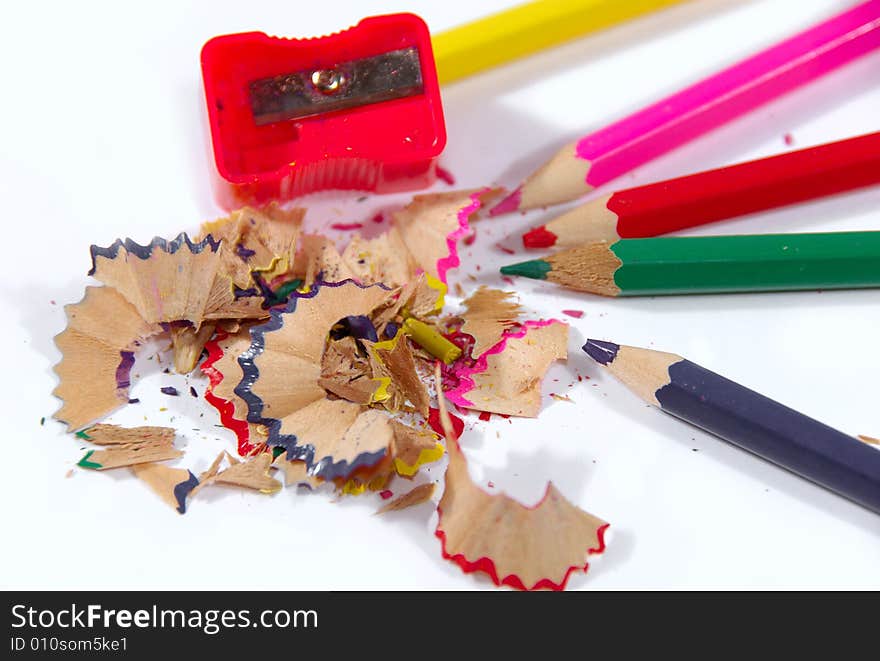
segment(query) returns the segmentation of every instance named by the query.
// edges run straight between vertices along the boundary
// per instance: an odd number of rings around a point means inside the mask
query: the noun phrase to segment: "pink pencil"
[[[880,0],[869,0],[652,105],[564,147],[511,194],[492,209],[492,215],[555,204],[576,199],[593,189],[719,126],[839,67],[880,46]]]

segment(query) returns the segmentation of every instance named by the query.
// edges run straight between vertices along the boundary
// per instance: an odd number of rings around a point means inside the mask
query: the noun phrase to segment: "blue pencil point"
[[[588,339],[582,348],[593,360],[603,365],[607,365],[613,361],[616,357],[620,347],[616,343],[593,339]]]

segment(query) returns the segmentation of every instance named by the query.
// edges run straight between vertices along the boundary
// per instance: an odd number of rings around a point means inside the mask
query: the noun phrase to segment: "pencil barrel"
[[[670,382],[656,391],[655,395],[663,410],[866,507],[880,514],[880,452],[858,440],[689,361],[683,360],[669,367]]]
[[[621,296],[819,289],[865,288],[880,286],[880,232],[842,232],[836,233],[654,238],[621,240],[611,246],[611,250],[622,263],[613,276]]]
[[[730,67],[580,140],[576,148],[579,157],[591,163],[586,183],[593,187],[598,187],[649,161],[848,63],[880,46],[879,2],[873,0],[858,5],[828,20],[735,64]]]
[[[796,203],[880,183],[880,132],[871,134],[646,185],[617,192],[607,201],[607,209],[618,217],[617,231],[621,238],[637,238],[654,236],[716,221]]]
[[[447,84],[479,72],[520,58],[539,51],[612,26],[651,11],[675,4],[682,0],[630,0],[623,2],[616,0],[534,0],[434,35],[433,44],[440,84]]]

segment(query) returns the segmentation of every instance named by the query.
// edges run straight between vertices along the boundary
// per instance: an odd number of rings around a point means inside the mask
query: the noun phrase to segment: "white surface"
[[[195,497],[185,517],[175,514],[125,471],[65,475],[82,454],[81,445],[53,422],[56,350],[50,338],[64,327],[63,304],[78,301],[87,282],[88,247],[128,235],[141,241],[195,229],[200,221],[221,215],[211,196],[198,52],[212,35],[255,29],[296,37],[335,31],[369,14],[409,8],[438,30],[491,11],[506,2],[250,2],[59,3],[17,3],[0,9],[0,69],[5,90],[0,115],[0,176],[6,245],[2,255],[2,424],[0,586],[52,588],[487,588],[491,583],[441,559],[431,506],[423,506],[383,518],[371,517],[379,498],[343,499],[286,490],[273,498],[217,488]],[[569,499],[613,524],[608,550],[586,575],[572,575],[571,589],[751,587],[880,587],[880,517],[646,406],[582,357],[578,347],[586,335],[674,351],[850,433],[880,436],[878,402],[880,291],[836,292],[603,300],[519,280],[523,303],[538,316],[557,316],[568,307],[586,311],[573,325],[570,361],[553,368],[543,391],[568,394],[575,404],[546,398],[539,420],[472,420],[463,441],[475,477],[532,503],[552,479]],[[847,6],[845,1],[737,2],[699,0],[444,89],[449,142],[442,161],[464,188],[493,182],[511,186],[563,143]],[[623,184],[635,184],[875,130],[880,106],[880,60],[876,55],[628,176]],[[186,394],[186,378],[161,374],[152,360],[140,359],[131,396],[142,398],[112,420],[178,426],[187,452],[183,465],[201,471],[216,451],[233,443],[210,407]],[[712,227],[704,233],[876,229],[880,226],[880,188]],[[463,250],[464,265],[455,276],[469,291],[478,283],[501,285],[496,267],[513,259],[494,244],[550,216],[541,212],[480,223],[476,244]],[[401,196],[356,202],[357,194],[310,196],[310,224],[369,218],[375,210],[402,203]],[[184,389],[176,400],[157,393],[169,383]],[[205,381],[190,379],[201,394]]]

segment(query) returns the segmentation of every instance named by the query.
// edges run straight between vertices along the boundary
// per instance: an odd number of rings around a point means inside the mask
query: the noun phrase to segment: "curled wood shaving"
[[[105,470],[145,463],[175,459],[183,456],[183,452],[175,449],[170,443],[162,441],[146,441],[148,442],[118,444],[109,446],[105,449],[89,451],[77,464],[81,467],[96,470]]]
[[[305,288],[310,287],[319,279],[324,282],[341,282],[354,276],[338,251],[333,241],[321,235],[305,234],[300,237],[298,249],[292,275],[301,279]]]
[[[236,298],[231,287],[231,281],[224,275],[215,280],[215,286],[209,298],[205,313],[204,319],[216,321],[227,319],[243,320],[248,319],[262,319],[268,317],[268,312],[263,306],[264,298],[256,294],[242,297]]]
[[[322,362],[329,331],[337,321],[348,316],[366,315],[386,301],[392,293],[380,286],[361,287],[351,281],[342,285],[321,287],[314,296],[298,298],[294,310],[280,314],[277,319],[281,323],[274,329],[265,331],[262,337],[262,350],[252,359],[257,378],[241,386],[262,402],[264,417],[280,421],[279,434],[292,434],[285,418],[311,403],[325,398],[326,392],[318,382],[321,377]]]
[[[255,284],[254,275],[258,274],[266,282],[270,283],[293,270],[298,240],[305,211],[299,207],[284,211],[276,202],[259,209],[246,207],[233,211],[228,217],[202,224],[201,239],[210,234],[214,239],[223,241],[225,248],[223,252],[223,269],[239,289],[248,289]]]
[[[109,414],[128,402],[130,371],[134,361],[134,352],[146,338],[161,331],[161,326],[144,322],[134,307],[113,289],[106,287],[87,287],[83,299],[78,303],[65,306],[68,322],[67,328],[54,338],[63,358],[54,368],[60,382],[52,393],[62,400],[62,407],[53,416],[68,424],[68,430],[73,431]]]
[[[502,414],[531,417],[537,416],[541,405],[541,383],[546,372],[552,362],[565,359],[567,355],[568,325],[556,321],[546,322],[526,322],[520,330],[508,335],[480,358],[474,368],[467,368],[461,372],[461,385],[447,393],[449,399],[461,407]]]
[[[90,426],[78,435],[96,445],[111,445],[144,442],[154,442],[170,444],[174,441],[176,432],[173,428],[157,426],[142,426],[128,428],[113,424],[98,424]]]
[[[247,421],[248,406],[235,391],[236,386],[242,381],[243,373],[237,358],[250,348],[251,340],[248,326],[239,325],[236,333],[224,335],[206,345],[209,355],[202,367],[202,372],[209,377],[210,383],[204,398],[219,411],[222,424],[236,433],[240,454],[247,454],[265,439],[259,439],[259,425]]]
[[[299,410],[284,419],[284,432],[296,436],[296,447],[307,461],[310,471],[315,475],[326,479],[339,478],[345,479],[354,471],[359,468],[372,466],[380,462],[389,454],[393,433],[388,417],[382,412],[372,409],[364,410],[359,406],[345,400],[321,399]]]
[[[230,281],[219,277],[223,246],[207,240],[201,243],[193,244],[184,233],[171,242],[158,238],[145,247],[128,240],[117,242],[109,248],[92,247],[93,261],[92,275],[106,285],[114,288],[132,304],[144,320],[150,323],[181,321],[186,320],[198,328],[212,308],[234,303]]]
[[[503,338],[505,331],[515,325],[520,312],[520,305],[511,299],[516,295],[512,292],[507,292],[482,286],[463,303],[467,310],[461,315],[463,322],[461,330],[474,338],[473,357],[477,358]]]
[[[324,352],[321,365],[321,375],[318,381],[318,385],[337,396],[358,404],[367,405],[371,403],[377,387],[376,382],[371,378],[372,370],[368,359],[359,352],[355,339],[349,335],[339,340],[329,342]]]
[[[235,458],[225,451],[221,451],[209,467],[199,475],[198,479],[200,484],[199,489],[203,485],[211,482],[218,474],[224,458],[228,458],[228,463],[232,465],[239,462]]]
[[[343,260],[352,276],[364,284],[382,283],[387,286],[398,286],[409,282],[415,278],[417,266],[410,257],[410,253],[403,241],[397,228],[392,227],[389,231],[372,239],[366,239],[358,235],[353,236],[342,255]]]
[[[415,264],[430,276],[445,283],[447,271],[459,264],[456,243],[470,231],[468,221],[482,206],[485,200],[491,193],[491,189],[474,189],[435,194],[418,195],[403,209],[392,214],[392,223]]]
[[[438,450],[437,436],[429,431],[419,430],[392,419],[394,467],[397,473],[406,477],[414,476],[422,464],[439,459],[443,455],[442,444]]]
[[[214,477],[208,477],[206,482],[249,488],[265,494],[272,494],[281,489],[281,483],[269,475],[269,467],[272,462],[272,455],[266,452],[257,455],[245,461],[238,461],[227,455],[233,463],[227,468],[219,472]]]
[[[533,507],[526,507],[504,494],[490,495],[478,487],[470,478],[466,460],[459,447],[441,395],[440,417],[447,439],[447,449],[450,457],[445,479],[445,489],[438,508],[439,519],[436,534],[441,539],[443,556],[456,562],[465,572],[482,571],[488,574],[496,585],[506,584],[519,589],[563,589],[571,572],[576,569],[587,570],[587,555],[604,552],[603,534],[608,524],[572,504],[550,483],[541,501]]]
[[[185,469],[172,468],[161,464],[153,463],[148,463],[131,466],[132,471],[136,477],[146,483],[162,500],[181,514],[186,512],[186,502],[188,497],[199,483],[197,478],[189,471]]]
[[[307,464],[302,460],[286,460],[286,453],[281,453],[273,462],[273,466],[280,469],[284,472],[285,479],[284,486],[297,485],[306,486],[311,489],[317,489],[324,481],[309,474]]]
[[[416,370],[415,360],[408,340],[402,331],[398,333],[393,340],[373,344],[370,348],[370,356],[373,372],[377,377],[382,376],[389,378],[387,391],[390,396],[383,403],[386,408],[392,411],[402,410],[406,402],[410,402],[422,416],[427,417],[429,408],[429,394],[422,380]]]
[[[443,308],[446,290],[446,286],[438,280],[431,278],[423,272],[416,279],[412,281],[401,292],[402,309],[410,315],[420,318],[431,316],[439,313]]]
[[[213,323],[205,323],[197,330],[190,326],[173,326],[170,331],[173,351],[173,359],[175,371],[180,374],[187,374],[192,372],[200,358],[205,345],[212,337],[217,325]]]
[[[389,417],[392,434],[392,441],[388,456],[368,469],[359,471],[357,476],[349,478],[345,483],[342,490],[346,494],[359,495],[367,489],[377,491],[385,488],[396,474],[410,480],[416,475],[422,465],[439,460],[444,454],[443,444],[437,442],[437,436],[432,432],[413,428]]]

